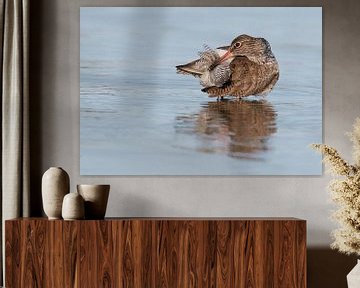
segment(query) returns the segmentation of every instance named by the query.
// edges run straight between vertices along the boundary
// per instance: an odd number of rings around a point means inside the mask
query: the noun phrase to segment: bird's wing
[[[186,64],[176,66],[177,73],[181,74],[192,75],[196,77],[198,77],[203,74],[204,68],[203,61],[202,63],[201,59],[197,59],[193,61]]]
[[[200,58],[190,62],[186,64],[176,66],[177,72],[177,73],[184,74],[189,74],[194,76],[197,77],[201,76],[205,71],[208,71],[212,64],[216,62],[220,57],[217,50],[214,50],[206,46],[205,45],[205,50],[201,52],[199,52],[199,56]]]
[[[278,78],[278,71],[272,68],[254,62],[248,59],[247,57],[239,56],[232,61],[230,65],[231,75],[229,81],[225,83],[222,87],[211,87],[203,89],[202,91],[208,93],[210,97],[234,96],[241,97],[253,95],[259,95],[269,90],[268,93],[276,82]],[[270,84],[271,88],[267,89]]]
[[[231,74],[231,69],[229,64],[225,63],[218,65],[213,69],[213,70],[211,74],[213,78],[213,82],[216,87],[221,87],[226,83],[229,81]]]

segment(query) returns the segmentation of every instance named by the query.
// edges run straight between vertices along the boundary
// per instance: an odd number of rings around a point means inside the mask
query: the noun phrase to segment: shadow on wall
[[[310,248],[307,252],[307,261],[308,265],[307,269],[308,279],[308,288],[347,288],[346,276],[352,269],[356,264],[356,256],[348,256],[327,248]]]
[[[43,127],[42,123],[43,117],[43,106],[42,101],[44,96],[42,92],[42,83],[43,79],[41,78],[44,64],[42,55],[45,41],[43,31],[43,15],[46,15],[44,3],[44,0],[31,3],[30,8],[31,21],[30,30],[29,57],[29,95],[30,99],[29,103],[30,115],[30,175],[30,189],[31,193],[30,202],[30,216],[42,216],[41,185],[42,170],[41,166],[42,160],[42,141]]]
[[[150,199],[144,199],[143,197],[139,197],[135,192],[130,192],[122,196],[121,202],[127,204],[118,209],[114,207],[110,207],[112,204],[111,198],[109,200],[107,210],[118,211],[115,215],[105,215],[108,217],[161,217],[165,216],[170,217],[181,217],[183,213],[175,207],[169,207],[163,205],[157,201]],[[162,214],[157,214],[160,210]],[[109,196],[112,197],[112,193],[111,192]]]

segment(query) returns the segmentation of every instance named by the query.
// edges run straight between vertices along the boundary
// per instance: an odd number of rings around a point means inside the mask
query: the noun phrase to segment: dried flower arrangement
[[[335,230],[332,234],[335,240],[330,247],[346,254],[355,254],[360,255],[360,118],[357,118],[354,124],[352,133],[348,133],[349,137],[353,144],[353,151],[354,165],[350,164],[342,158],[336,149],[324,144],[313,144],[310,146],[324,155],[323,162],[329,167],[332,174],[337,177],[331,181],[329,187],[331,191],[331,197],[334,202],[338,204],[338,209],[333,213],[333,218],[343,226]]]

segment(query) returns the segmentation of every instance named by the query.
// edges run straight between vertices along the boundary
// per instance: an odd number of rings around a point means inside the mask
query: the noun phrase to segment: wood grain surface
[[[164,218],[124,219],[77,221],[48,220],[40,218],[24,218],[6,221],[6,287],[60,287],[83,287],[87,288],[112,287],[157,287],[181,288],[185,287],[268,288],[306,288],[306,221],[294,219],[205,219],[168,219]]]

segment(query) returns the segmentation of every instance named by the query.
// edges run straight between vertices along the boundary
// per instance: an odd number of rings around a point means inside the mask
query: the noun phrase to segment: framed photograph
[[[80,175],[322,175],[321,157],[309,148],[309,144],[322,142],[322,7],[96,7],[80,7]]]

